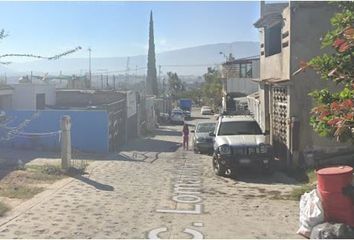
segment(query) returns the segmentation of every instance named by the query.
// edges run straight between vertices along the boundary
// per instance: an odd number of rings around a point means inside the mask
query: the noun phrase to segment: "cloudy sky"
[[[4,29],[10,36],[0,41],[0,53],[31,53],[49,56],[79,46],[84,48],[91,47],[93,56],[98,57],[130,56],[146,54],[147,50],[149,13],[152,9],[154,18],[156,52],[160,52],[170,50],[212,43],[218,43],[238,41],[258,41],[258,33],[252,24],[259,18],[259,1],[251,2],[0,2],[0,29]],[[83,50],[70,56],[79,57],[87,56],[87,51]]]

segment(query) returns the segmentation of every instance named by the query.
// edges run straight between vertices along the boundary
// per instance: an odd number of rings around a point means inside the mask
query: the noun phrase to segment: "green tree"
[[[174,100],[181,98],[182,94],[185,90],[185,87],[183,83],[176,73],[169,72],[167,73],[168,79],[168,93],[170,97]]]
[[[314,91],[310,94],[313,98],[316,105],[311,112],[310,122],[316,132],[323,136],[334,137],[338,141],[345,141],[350,140],[353,142],[354,116],[354,106],[353,102],[354,94],[354,2],[334,2],[341,10],[331,18],[331,22],[333,29],[327,33],[322,42],[322,47],[326,48],[330,47],[334,50],[332,54],[325,54],[316,57],[307,62],[300,62],[300,68],[295,74],[305,70],[306,68],[310,68],[316,71],[320,75],[322,79],[335,82],[339,86],[340,91],[331,91],[327,89],[321,89]]]
[[[222,88],[221,73],[217,70],[214,68],[208,68],[208,73],[204,74],[204,78],[205,82],[203,86],[203,100],[206,104],[211,105],[214,109],[215,110],[219,107],[221,106],[222,98]]]
[[[150,14],[149,33],[149,47],[148,51],[147,76],[146,83],[147,81],[147,93],[153,95],[158,96],[158,88],[157,77],[156,64],[155,51],[154,36],[153,19],[153,15],[151,10]]]

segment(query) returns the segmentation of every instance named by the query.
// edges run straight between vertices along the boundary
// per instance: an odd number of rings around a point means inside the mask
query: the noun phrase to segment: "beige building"
[[[274,148],[276,157],[283,162],[285,166],[297,166],[305,163],[309,165],[313,164],[314,159],[319,159],[333,152],[353,150],[347,145],[339,144],[329,139],[321,137],[315,133],[309,123],[310,113],[313,106],[312,99],[308,94],[313,90],[328,87],[329,82],[323,80],[313,71],[309,70],[304,73],[293,76],[294,72],[298,69],[300,60],[308,61],[315,56],[322,54],[325,50],[321,48],[321,39],[327,31],[331,29],[330,20],[336,10],[335,6],[324,2],[289,2],[287,3],[276,3],[266,4],[261,1],[261,17],[254,25],[260,31],[260,79],[259,84],[260,88],[258,97],[260,109],[256,110],[260,113],[265,130],[270,132],[270,141]]]
[[[260,65],[259,56],[247,57],[249,58],[235,59],[229,60],[222,64],[222,79],[223,89],[222,110],[229,112],[237,112],[237,108],[233,110],[232,104],[229,103],[230,101],[235,102],[235,98],[244,97],[252,93],[257,92],[259,87],[257,83],[259,79]]]

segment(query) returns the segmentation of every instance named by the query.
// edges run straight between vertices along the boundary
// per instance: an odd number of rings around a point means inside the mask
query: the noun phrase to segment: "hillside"
[[[170,71],[176,72],[180,75],[200,75],[206,72],[207,67],[213,64],[221,64],[224,60],[224,56],[221,55],[220,52],[228,53],[232,52],[234,56],[238,58],[257,55],[259,54],[259,43],[255,42],[235,42],[231,43],[227,43],[211,44],[187,48],[159,53],[157,55],[157,65],[161,65],[161,69],[163,73]],[[87,72],[88,66],[88,59],[84,58],[64,58],[54,61],[39,60],[25,63],[14,63],[8,66],[12,71],[19,72],[30,72],[45,73],[58,74],[61,70],[63,74],[78,74]],[[127,63],[127,57],[112,57],[110,58],[92,58],[92,72],[97,73],[104,72],[123,71],[125,71]],[[142,75],[146,72],[145,68],[147,59],[146,55],[130,56],[130,64],[131,74],[135,74],[135,68],[138,67],[138,74]],[[2,72],[0,68],[0,73]]]

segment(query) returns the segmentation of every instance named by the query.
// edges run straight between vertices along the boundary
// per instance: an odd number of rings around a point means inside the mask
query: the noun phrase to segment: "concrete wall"
[[[146,125],[147,129],[151,130],[155,129],[155,127],[157,120],[157,116],[155,116],[155,114],[154,101],[155,97],[146,97],[145,102],[145,109],[146,119],[145,117]]]
[[[60,120],[63,115],[70,115],[72,120],[71,136],[73,149],[89,152],[99,152],[104,153],[108,152],[108,116],[106,111],[77,111],[45,110],[43,111],[38,111],[39,115],[32,120],[26,127],[20,130],[21,132],[38,133],[55,132],[60,130]],[[8,140],[0,140],[0,146],[5,147],[19,148],[35,150],[52,150],[56,151],[60,149],[59,138],[59,134],[52,134],[54,135],[41,137],[37,136],[27,137],[19,136],[7,141]],[[16,127],[26,119],[30,119],[34,112],[35,111],[6,111],[6,115],[13,121],[9,122],[8,127]],[[0,127],[0,139],[4,138],[6,131],[6,129]]]
[[[129,141],[137,137],[138,133],[138,122],[137,114],[134,114],[134,115],[128,118],[127,121],[127,141]]]
[[[12,95],[1,95],[1,92],[0,95],[0,110],[3,109],[1,110],[11,109],[12,107]]]
[[[45,99],[46,105],[55,105],[56,101],[55,85],[49,84],[28,84],[22,83],[24,84],[16,84],[10,85],[14,88],[14,92],[12,96],[12,102],[13,106],[12,106],[14,110],[36,110],[36,94],[45,94]]]
[[[250,95],[248,97],[247,95],[248,107],[248,108],[250,112],[253,116],[256,121],[257,121],[261,128],[263,132],[265,131],[263,123],[264,122],[262,118],[261,109],[261,103],[258,97],[257,97]]]
[[[225,80],[228,82],[226,83],[227,89],[227,93],[235,93],[235,92],[247,94],[247,95],[252,93],[258,90],[258,84],[251,79],[249,78],[233,78]]]
[[[127,91],[126,93],[126,97],[127,113],[127,118],[129,118],[135,115],[136,115],[137,111],[137,97],[135,92],[131,91]]]
[[[272,78],[279,79],[289,79],[290,77],[289,62],[290,64],[290,42],[288,47],[282,47],[282,48],[280,53],[265,57],[265,54],[260,56],[260,79],[268,79]],[[290,32],[290,25],[291,21],[290,14],[290,8],[285,8],[282,13],[284,19],[283,21],[282,34],[286,32]],[[265,44],[265,29],[260,29],[261,44]],[[282,39],[283,43],[287,41],[289,37]],[[265,50],[263,47],[261,51]]]
[[[58,90],[56,93],[56,101],[58,106],[69,107],[85,107],[95,105],[101,105],[110,103],[115,102],[122,99],[126,97],[125,93],[116,91],[104,90],[66,90]]]
[[[291,33],[290,35],[291,41],[290,73],[294,72],[298,69],[300,60],[307,61],[314,57],[331,51],[331,48],[321,49],[321,39],[328,30],[332,28],[330,24],[330,19],[336,11],[334,5],[323,2],[309,3],[301,2],[291,2],[290,5],[292,10],[291,15]],[[292,76],[291,93],[291,116],[295,116],[300,122],[300,151],[318,151],[333,152],[340,148],[346,147],[345,145],[335,143],[335,141],[322,137],[315,133],[309,123],[310,114],[309,113],[313,107],[312,98],[307,94],[316,89],[326,88],[333,89],[337,88],[329,81],[321,80],[319,75],[312,70],[308,70],[293,77]]]
[[[252,62],[252,78],[255,79],[259,79],[260,77],[260,60],[255,60],[253,61]]]

